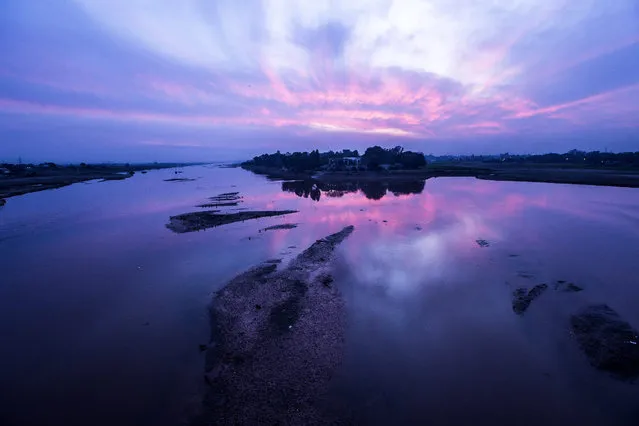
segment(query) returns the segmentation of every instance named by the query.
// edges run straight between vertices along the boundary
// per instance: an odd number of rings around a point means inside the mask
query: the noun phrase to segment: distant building
[[[12,172],[9,169],[5,168],[1,167],[3,168],[0,168],[0,175],[4,175],[9,174]]]
[[[361,168],[361,157],[342,157],[340,158],[330,158],[329,161],[328,168],[333,170],[347,168]]]

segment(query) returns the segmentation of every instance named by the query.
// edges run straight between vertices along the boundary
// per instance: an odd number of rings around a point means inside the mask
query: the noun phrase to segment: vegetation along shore
[[[144,172],[148,170],[173,168],[177,168],[196,164],[171,163],[121,164],[89,164],[83,163],[79,164],[61,165],[49,162],[38,164],[0,164],[0,199],[11,197],[44,190],[58,188],[81,182],[92,180],[121,180],[129,178],[137,172]],[[176,169],[176,174],[182,173]]]
[[[449,176],[462,176],[493,180],[559,183],[631,187],[639,187],[639,152],[618,153],[588,152],[573,150],[562,154],[516,155],[504,154],[489,156],[427,156],[419,152],[406,151],[400,146],[390,149],[375,146],[367,149],[362,155],[356,150],[331,151],[322,153],[318,151],[304,152],[263,154],[241,164],[244,169],[275,179],[290,180],[315,180],[322,183],[409,180],[415,180]]]

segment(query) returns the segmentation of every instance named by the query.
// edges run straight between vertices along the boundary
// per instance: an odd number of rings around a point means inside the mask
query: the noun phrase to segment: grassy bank
[[[8,173],[0,174],[0,199],[16,196],[39,191],[58,188],[81,182],[92,180],[120,180],[129,178],[137,172],[150,170],[183,167],[195,164],[169,163],[135,164],[125,164],[67,165],[63,166],[49,163],[40,165],[9,165]]]

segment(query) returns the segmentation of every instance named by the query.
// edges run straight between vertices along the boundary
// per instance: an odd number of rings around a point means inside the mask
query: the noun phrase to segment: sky
[[[57,161],[222,161],[248,158],[264,152],[357,149],[377,144],[439,154],[539,153],[574,149],[622,151],[639,151],[639,0],[70,0],[0,0],[0,160]]]

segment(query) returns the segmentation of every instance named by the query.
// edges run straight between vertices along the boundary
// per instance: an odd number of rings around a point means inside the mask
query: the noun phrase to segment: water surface
[[[347,351],[327,404],[348,411],[359,424],[458,424],[467,422],[503,424],[639,424],[639,389],[633,384],[619,382],[591,368],[568,333],[569,315],[589,303],[606,303],[639,328],[637,261],[639,257],[639,192],[635,189],[483,181],[470,178],[441,178],[419,183],[318,188],[301,183],[272,182],[239,169],[194,167],[183,170],[194,182],[164,182],[174,171],[155,171],[123,181],[84,184],[12,198],[0,211],[0,330],[0,420],[4,424],[178,425],[196,406],[201,388],[203,361],[198,346],[208,340],[207,304],[213,292],[236,274],[257,263],[274,258],[290,259],[317,239],[351,224],[357,229],[339,250],[335,277],[348,304]],[[164,227],[171,215],[194,211],[211,196],[238,190],[244,198],[238,208],[300,210],[292,215],[237,223],[201,232],[177,235]],[[511,291],[541,283],[552,285],[521,317],[512,313]],[[585,288],[580,294],[555,292],[552,283],[564,279]],[[296,229],[262,232],[265,227],[283,223],[299,223]],[[475,240],[486,239],[490,246],[481,248]]]

